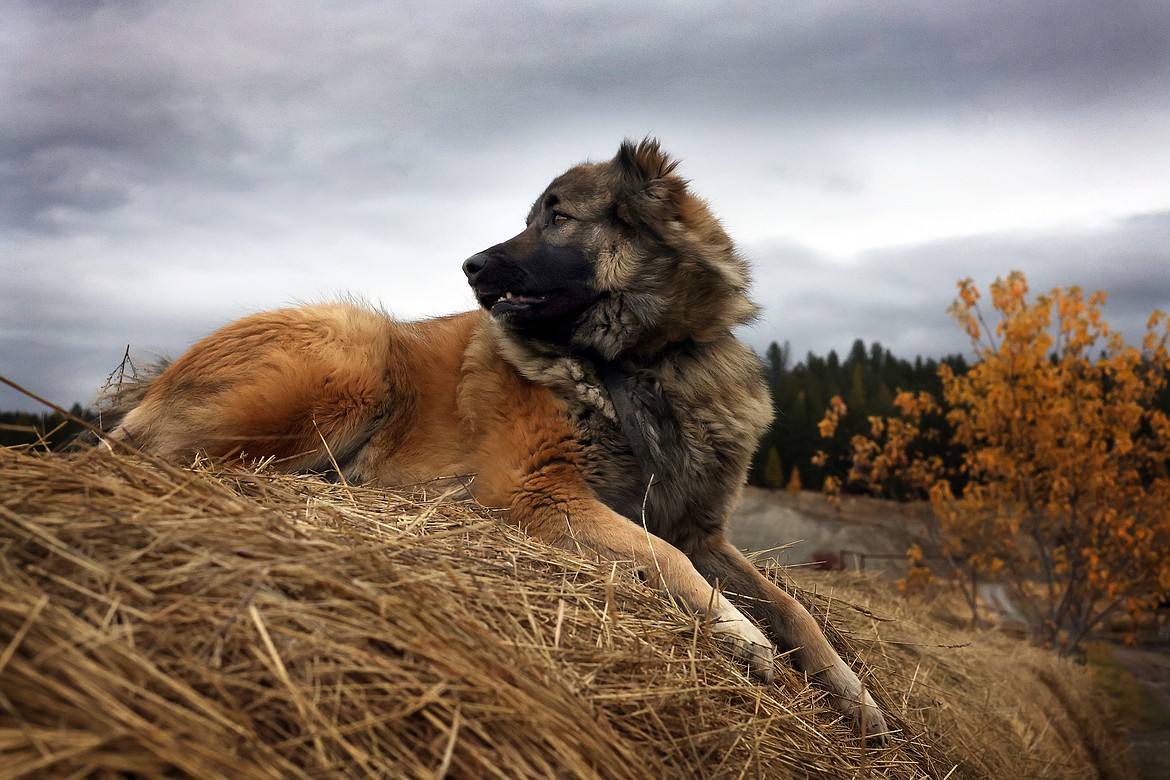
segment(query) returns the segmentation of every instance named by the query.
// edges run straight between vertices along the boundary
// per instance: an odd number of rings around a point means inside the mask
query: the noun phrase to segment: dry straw
[[[897,617],[902,608],[872,580],[835,581],[832,598],[800,592],[817,615],[849,630],[852,642],[829,630],[848,659],[866,661],[866,677],[899,731],[889,749],[865,748],[824,705],[822,694],[783,664],[774,686],[756,686],[711,640],[703,624],[679,612],[623,569],[543,546],[478,507],[416,493],[392,493],[266,473],[176,469],[99,450],[62,455],[0,449],[0,778],[111,776],[226,778],[367,777],[744,778],[761,777],[1093,777],[1110,772],[1108,739],[1092,719],[1093,704],[1077,671],[994,635],[984,648]]]

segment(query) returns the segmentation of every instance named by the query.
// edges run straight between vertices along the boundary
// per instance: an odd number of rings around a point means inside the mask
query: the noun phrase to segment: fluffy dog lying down
[[[285,471],[335,470],[352,482],[393,485],[474,473],[470,490],[485,505],[508,508],[514,524],[550,543],[635,562],[646,579],[692,610],[709,613],[720,639],[765,682],[773,676],[773,640],[791,653],[792,662],[829,692],[834,706],[851,719],[857,731],[880,743],[886,730],[883,715],[803,607],[759,573],[726,539],[722,529],[744,481],[752,452],[771,419],[770,398],[758,358],[730,332],[757,311],[747,296],[748,270],[726,233],[653,140],[623,144],[612,161],[575,166],[554,180],[533,204],[523,232],[464,261],[463,268],[482,310],[406,324],[373,310],[339,302],[257,314],[230,324],[201,341],[155,378],[110,436],[179,462],[201,452],[218,459],[274,457]],[[768,636],[722,594],[735,595]]]

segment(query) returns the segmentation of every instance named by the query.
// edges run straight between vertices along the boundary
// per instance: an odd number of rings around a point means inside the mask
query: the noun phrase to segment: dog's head
[[[748,268],[705,203],[690,192],[686,181],[675,173],[676,163],[660,150],[658,142],[649,138],[640,143],[624,142],[613,160],[576,166],[555,179],[534,203],[523,232],[466,260],[463,268],[480,304],[509,332],[576,351],[588,351],[610,360],[629,350],[652,351],[676,341],[712,339],[752,317],[756,310],[747,296]]]

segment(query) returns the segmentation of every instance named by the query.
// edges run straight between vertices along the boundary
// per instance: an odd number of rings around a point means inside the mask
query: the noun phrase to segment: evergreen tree
[[[857,338],[852,345],[849,356],[846,361],[846,365],[857,365],[867,363],[868,354],[863,340]]]
[[[869,410],[865,385],[864,369],[866,364],[864,360],[853,363],[853,367],[849,390],[846,401],[852,414],[858,415],[860,419],[864,420]]]
[[[779,453],[775,445],[768,450],[768,456],[766,465],[764,469],[764,483],[767,487],[776,489],[781,487],[784,483],[782,465]]]
[[[782,382],[789,369],[791,349],[789,341],[785,341],[782,347],[773,341],[769,346],[766,352],[766,361],[770,383],[774,388]]]

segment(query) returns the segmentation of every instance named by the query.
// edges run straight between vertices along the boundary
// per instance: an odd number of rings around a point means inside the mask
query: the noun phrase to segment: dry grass
[[[65,456],[0,449],[0,778],[135,775],[209,778],[376,777],[738,778],[743,777],[1098,777],[1120,773],[1081,672],[1003,637],[984,636],[973,646],[956,630],[941,634],[873,580],[817,580],[806,601],[852,637],[831,632],[848,659],[860,652],[876,694],[900,730],[889,749],[867,749],[824,707],[820,693],[783,664],[774,686],[757,686],[709,640],[705,627],[669,605],[622,570],[537,544],[474,505],[262,473],[188,471],[96,450]]]

